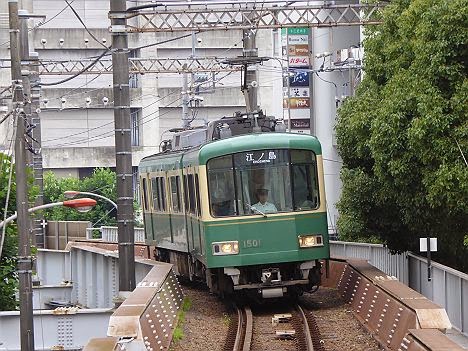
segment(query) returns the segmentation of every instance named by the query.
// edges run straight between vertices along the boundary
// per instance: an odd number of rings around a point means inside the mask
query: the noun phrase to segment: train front
[[[329,252],[322,156],[320,144],[314,136],[281,133],[266,133],[239,136],[207,144],[200,149],[200,164],[205,164],[204,171],[208,189],[204,195],[207,206],[205,213],[210,213],[202,220],[206,265],[212,287],[222,292],[243,291],[267,298],[312,291],[320,285],[320,259],[329,259]]]

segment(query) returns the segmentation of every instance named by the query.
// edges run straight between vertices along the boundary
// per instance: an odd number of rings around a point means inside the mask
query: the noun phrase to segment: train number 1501
[[[248,240],[244,240],[243,243],[243,247],[246,248],[256,248],[261,246],[261,240],[259,239],[250,239]]]

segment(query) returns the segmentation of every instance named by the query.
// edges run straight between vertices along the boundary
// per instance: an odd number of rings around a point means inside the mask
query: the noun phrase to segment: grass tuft
[[[185,335],[184,336],[183,325],[184,325],[186,312],[189,311],[192,306],[192,302],[190,298],[186,297],[185,297],[183,301],[181,309],[179,310],[177,314],[178,320],[176,328],[174,330],[172,340],[175,344],[176,343],[183,339]]]

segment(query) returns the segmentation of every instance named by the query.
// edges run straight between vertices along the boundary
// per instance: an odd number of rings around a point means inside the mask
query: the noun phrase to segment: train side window
[[[160,206],[161,211],[166,211],[166,192],[165,183],[165,179],[164,177],[160,177]]]
[[[195,193],[194,180],[194,176],[191,174],[189,174],[188,177],[188,183],[189,203],[189,211],[190,213],[195,214]]]
[[[142,180],[142,189],[143,187],[142,197],[144,210],[148,210],[148,201],[147,184],[147,180],[148,179],[144,178]]]
[[[316,157],[315,154],[307,150],[291,150],[291,159],[292,167],[291,171],[293,179],[293,187],[294,209],[296,211],[309,210],[319,208],[319,196],[318,181]]]
[[[159,211],[160,207],[159,206],[159,198],[158,183],[158,179],[157,177],[155,178],[151,178],[151,182],[152,198],[153,209],[157,211]]]
[[[188,188],[187,175],[183,175],[184,191],[184,196],[185,212],[189,212],[188,194]]]
[[[196,197],[197,211],[197,215],[200,216],[201,216],[200,196],[199,179],[198,174],[195,174],[195,185]]]
[[[236,215],[235,210],[235,195],[233,171],[233,160],[231,155],[223,156],[212,159],[208,162],[208,173],[210,208],[212,216],[216,217],[231,216]]]
[[[170,178],[171,186],[171,192],[172,210],[175,212],[180,212],[180,195],[179,182],[179,178],[178,176],[176,177],[172,177]]]

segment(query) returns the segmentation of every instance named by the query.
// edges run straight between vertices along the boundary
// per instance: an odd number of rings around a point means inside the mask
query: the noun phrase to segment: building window
[[[139,146],[140,144],[140,127],[139,129],[140,123],[140,114],[141,108],[132,108],[130,109],[131,121],[131,145],[134,146]]]
[[[130,74],[129,77],[129,88],[138,88],[139,86],[139,75],[137,74]],[[136,58],[140,57],[140,50],[136,50],[134,49],[129,51],[129,59]]]

